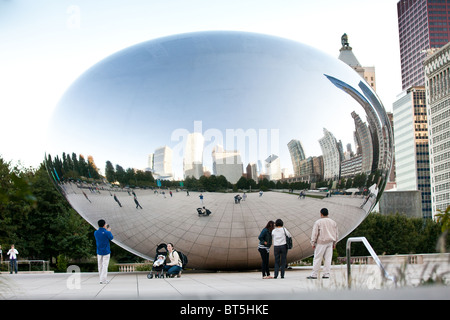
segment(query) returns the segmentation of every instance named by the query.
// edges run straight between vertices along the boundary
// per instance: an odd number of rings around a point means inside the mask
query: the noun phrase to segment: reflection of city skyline
[[[203,134],[199,132],[188,133],[185,137],[185,143],[183,147],[183,170],[182,177],[176,175],[172,170],[173,157],[175,153],[167,145],[156,149],[154,153],[150,154],[147,170],[152,172],[156,178],[172,180],[183,180],[189,177],[198,179],[202,176],[217,175],[223,175],[230,182],[234,184],[243,176],[256,181],[262,177],[272,181],[294,178],[298,181],[318,182],[324,180],[331,180],[336,181],[342,178],[349,178],[361,174],[369,175],[370,173],[383,168],[378,168],[378,163],[384,163],[379,158],[381,154],[377,136],[381,129],[373,128],[378,121],[371,120],[371,113],[366,110],[368,126],[354,110],[350,113],[355,127],[353,132],[355,149],[353,152],[351,143],[347,143],[345,151],[341,140],[337,140],[331,131],[323,127],[323,136],[317,139],[323,154],[315,155],[307,155],[300,139],[291,139],[287,144],[288,149],[291,160],[292,168],[281,168],[280,163],[280,156],[272,153],[256,162],[250,162],[246,165],[242,161],[241,151],[237,149],[227,150],[221,145],[216,145],[210,154],[205,154],[206,144]],[[210,156],[212,160],[212,169],[204,165],[204,157]]]

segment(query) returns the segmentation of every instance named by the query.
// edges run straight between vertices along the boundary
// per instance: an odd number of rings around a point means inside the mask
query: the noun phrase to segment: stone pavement
[[[375,265],[357,266],[353,265],[352,270],[352,289],[347,289],[346,266],[333,266],[331,279],[306,280],[311,271],[311,267],[296,267],[287,271],[284,279],[261,279],[261,272],[219,272],[215,273],[185,272],[180,278],[158,279],[147,279],[147,272],[123,273],[109,273],[110,283],[100,285],[97,273],[63,273],[29,274],[25,273],[0,275],[0,300],[190,300],[206,301],[211,300],[332,300],[363,300],[386,299],[404,300],[427,299],[450,299],[450,287],[437,285],[416,287],[413,282],[418,283],[419,277],[423,276],[422,267],[413,268],[407,276],[412,285],[395,287],[390,280],[382,279],[380,271]]]

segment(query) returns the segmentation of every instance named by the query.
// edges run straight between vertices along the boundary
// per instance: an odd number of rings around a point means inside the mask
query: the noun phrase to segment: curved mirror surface
[[[59,189],[76,211],[96,228],[98,219],[104,219],[110,224],[117,244],[142,257],[154,260],[158,244],[170,242],[189,258],[189,267],[201,269],[238,269],[259,267],[258,236],[269,220],[281,219],[293,237],[293,247],[288,254],[288,263],[314,254],[309,241],[313,224],[320,216],[320,208],[327,208],[338,225],[341,239],[358,226],[375,205],[384,188],[392,160],[391,128],[382,104],[369,86],[356,72],[339,60],[301,43],[266,35],[237,32],[199,32],[156,39],[129,47],[100,61],[77,79],[60,100],[50,127],[46,161],[48,170]]]

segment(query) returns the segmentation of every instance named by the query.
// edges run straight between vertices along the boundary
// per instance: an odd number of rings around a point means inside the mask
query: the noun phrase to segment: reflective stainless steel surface
[[[98,219],[104,218],[112,227],[116,243],[141,256],[153,259],[157,245],[162,242],[171,242],[189,258],[189,267],[209,269],[259,268],[261,261],[257,250],[259,233],[269,220],[282,219],[294,238],[294,248],[288,252],[288,261],[295,261],[313,254],[309,239],[314,221],[319,218],[321,208],[326,207],[339,226],[341,239],[357,227],[375,205],[384,188],[392,160],[391,128],[382,104],[374,92],[358,74],[339,60],[303,44],[271,36],[239,32],[200,32],[166,37],[138,44],[107,57],[85,72],[67,91],[58,105],[49,128],[48,169],[53,179],[75,210],[96,228]],[[133,175],[131,180],[120,180],[120,187],[112,181],[94,179],[93,169],[87,170],[81,182],[69,179],[75,174],[68,168],[74,164],[61,161],[73,154],[92,157],[101,174],[112,180],[119,180],[118,176],[108,175],[105,168],[107,161],[114,170],[126,169],[150,170],[155,180],[148,188],[136,188],[143,173]],[[260,195],[256,182],[242,190],[232,190],[248,167],[253,179],[262,181],[265,192]],[[197,209],[204,206],[213,213],[208,216],[198,216]],[[234,196],[245,191],[247,196],[235,204]],[[223,175],[229,183],[218,189]],[[285,182],[286,191],[273,188]],[[174,181],[170,190],[166,188],[168,181]],[[304,198],[297,195],[306,188]]]

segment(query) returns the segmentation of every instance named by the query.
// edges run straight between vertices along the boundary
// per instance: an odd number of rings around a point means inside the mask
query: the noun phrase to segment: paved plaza
[[[352,270],[352,289],[347,288],[346,266],[333,266],[331,279],[306,280],[311,271],[311,267],[295,267],[287,271],[284,279],[261,279],[261,272],[184,272],[180,278],[158,279],[147,279],[147,272],[123,273],[109,273],[110,283],[100,285],[97,273],[37,273],[0,274],[0,299],[7,300],[168,300],[194,300],[198,301],[219,300],[314,300],[335,299],[356,300],[393,299],[407,300],[422,299],[450,299],[450,289],[449,285],[416,286],[421,278],[428,276],[423,274],[424,266],[409,266],[405,274],[409,284],[395,287],[391,281],[382,278],[379,268],[374,265],[359,266],[353,265]]]

